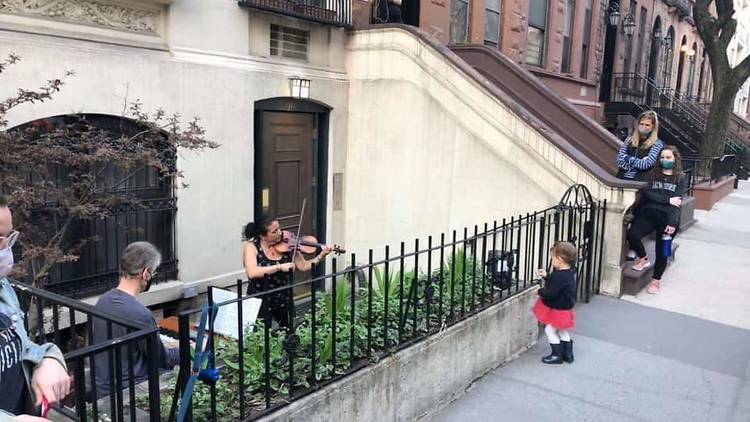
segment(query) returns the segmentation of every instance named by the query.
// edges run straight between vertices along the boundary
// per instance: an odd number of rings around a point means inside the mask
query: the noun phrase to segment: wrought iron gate
[[[594,200],[586,185],[579,184],[571,186],[564,194],[555,209],[553,220],[555,240],[572,242],[578,248],[577,277],[578,300],[588,302],[592,293],[597,294],[599,293],[603,264],[603,256],[606,204],[606,198],[603,202]]]

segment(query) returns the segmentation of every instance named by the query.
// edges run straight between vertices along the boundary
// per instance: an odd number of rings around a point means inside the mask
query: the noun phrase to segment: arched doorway
[[[661,18],[657,16],[654,23],[651,38],[648,66],[647,77],[649,81],[647,92],[647,104],[652,104],[653,86],[659,86],[656,80],[658,75],[658,61],[660,46],[662,39]]]
[[[610,25],[607,21],[605,24],[606,28],[605,41],[605,45],[602,68],[602,76],[599,97],[599,101],[605,102],[609,101],[611,93],[612,75],[614,68],[617,33],[617,26]],[[608,6],[608,10],[615,8],[619,10],[619,3],[615,0],[610,0]]]
[[[677,74],[677,78],[675,90],[675,94],[679,97],[681,92],[682,86],[683,77],[685,61],[688,49],[686,36],[683,36],[680,45],[680,52],[679,56]]]
[[[705,78],[706,53],[705,48],[703,49],[701,57],[701,62],[698,80],[697,101],[700,102],[705,99],[703,93],[704,88],[705,84],[704,80]]]
[[[673,26],[669,26],[666,37],[663,41],[662,56],[663,63],[661,67],[662,69],[662,75],[660,87],[663,89],[668,89],[671,85],[671,71],[673,62],[672,58],[673,50],[674,52],[675,32]]]
[[[320,239],[325,238],[325,197],[327,157],[327,134],[329,107],[314,101],[287,97],[262,100],[255,103],[255,197],[254,210],[256,215],[267,214],[278,218],[282,228],[296,230],[303,199],[307,199],[302,231],[314,235]]]
[[[686,99],[694,99],[694,94],[693,90],[694,86],[696,63],[696,58],[697,44],[694,42],[691,47],[687,54],[689,62],[688,77],[686,92]]]
[[[328,124],[330,107],[316,101],[286,97],[278,97],[255,102],[254,125],[254,215],[266,215],[276,218],[283,229],[296,232],[300,224],[300,215],[303,199],[306,203],[300,230],[302,234],[311,234],[325,244],[327,205]],[[294,288],[296,298],[307,296],[310,288]],[[303,280],[309,276],[296,273],[295,280]]]

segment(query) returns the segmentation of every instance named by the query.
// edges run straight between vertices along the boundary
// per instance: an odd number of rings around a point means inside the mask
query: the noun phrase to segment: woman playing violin
[[[292,260],[293,248],[278,248],[283,242],[283,233],[277,220],[263,216],[247,224],[244,230],[245,242],[243,252],[243,262],[246,273],[250,280],[247,293],[253,294],[290,285],[292,282],[294,266],[299,271],[308,271],[315,265],[319,263],[332,251],[332,246],[322,245],[320,253],[315,257],[308,260],[297,250],[296,255]],[[282,327],[291,328],[291,322],[290,314],[294,307],[292,289],[290,288],[264,296],[260,317],[273,319]]]

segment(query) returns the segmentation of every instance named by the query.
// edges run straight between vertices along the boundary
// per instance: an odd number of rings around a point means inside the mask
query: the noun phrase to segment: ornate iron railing
[[[243,7],[294,17],[301,19],[335,26],[348,27],[352,24],[352,0],[239,0],[239,5]]]
[[[567,240],[577,245],[580,258],[577,267],[578,297],[585,301],[599,289],[602,267],[606,202],[594,201],[587,189],[579,185],[569,190],[558,205],[544,210],[463,230],[428,238],[426,244],[415,238],[411,249],[403,241],[395,255],[387,245],[381,258],[375,259],[375,251],[369,250],[363,261],[352,253],[346,268],[341,269],[340,260],[332,259],[329,274],[299,283],[244,296],[249,282],[238,279],[232,299],[217,301],[218,291],[211,287],[208,292],[209,306],[237,308],[233,327],[246,327],[243,311],[253,300],[262,299],[265,303],[275,296],[290,296],[294,288],[307,287],[311,293],[308,304],[291,309],[291,327],[276,329],[263,310],[253,329],[246,329],[236,338],[214,335],[220,330],[215,323],[209,325],[207,332],[213,365],[222,369],[222,379],[195,389],[188,415],[190,420],[256,419],[382,358],[425,339],[489,307],[523,292],[538,283],[537,268],[549,268],[549,249],[556,240]],[[174,414],[188,379],[192,356],[184,352],[172,407],[162,409],[164,417]],[[181,312],[178,323],[180,343],[188,346],[191,334],[190,324],[201,310]],[[240,386],[233,390],[226,387]]]

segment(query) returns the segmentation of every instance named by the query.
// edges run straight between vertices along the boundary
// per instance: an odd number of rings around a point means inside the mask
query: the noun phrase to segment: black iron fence
[[[682,159],[684,172],[689,175],[691,194],[693,187],[697,184],[707,182],[715,183],[721,181],[727,177],[738,174],[740,167],[739,157],[735,155],[726,155],[717,158],[694,156],[689,156]]]
[[[347,259],[333,259],[326,275],[288,286],[245,296],[248,282],[239,280],[227,299],[217,300],[219,290],[210,286],[208,292],[209,308],[233,309],[230,334],[226,334],[226,320],[209,321],[208,331],[209,367],[221,370],[221,380],[197,384],[186,407],[188,420],[252,420],[275,410],[305,395],[432,335],[491,306],[521,293],[537,284],[536,269],[549,267],[549,249],[556,240],[567,240],[577,245],[580,258],[577,265],[578,297],[585,301],[598,290],[601,276],[606,202],[594,201],[586,188],[579,185],[570,189],[557,206],[529,214],[466,228],[401,244],[395,251],[386,245],[379,258],[372,249],[364,256],[353,254]],[[291,327],[277,327],[270,318],[260,318],[249,328],[246,312],[260,298],[265,306],[274,297],[292,297],[292,290],[303,286],[309,289],[311,296],[303,303],[297,303],[291,313]],[[174,398],[172,404],[164,403],[161,411],[164,418],[173,419],[191,374],[192,355],[182,352],[180,375],[170,391]],[[179,313],[179,336],[183,351],[189,350],[190,339],[196,330],[190,326],[201,311],[194,310]]]
[[[141,326],[131,321],[110,315],[88,304],[20,283],[12,282],[25,315],[24,325],[29,333],[29,338],[38,343],[52,342],[62,349],[72,380],[72,393],[51,413],[55,420],[91,421],[162,420],[157,411],[150,414],[142,409],[158,409],[160,404],[159,375],[156,359],[149,359],[148,374],[144,379],[125,378],[123,372],[133,373],[135,349],[140,349],[152,356],[157,356],[156,348],[159,343],[158,328]],[[106,386],[97,388],[95,359],[103,359],[108,370]],[[107,330],[104,341],[94,342],[93,325],[98,319]]]
[[[276,13],[301,19],[335,26],[348,27],[352,24],[352,0],[239,0],[239,5],[245,7]]]

